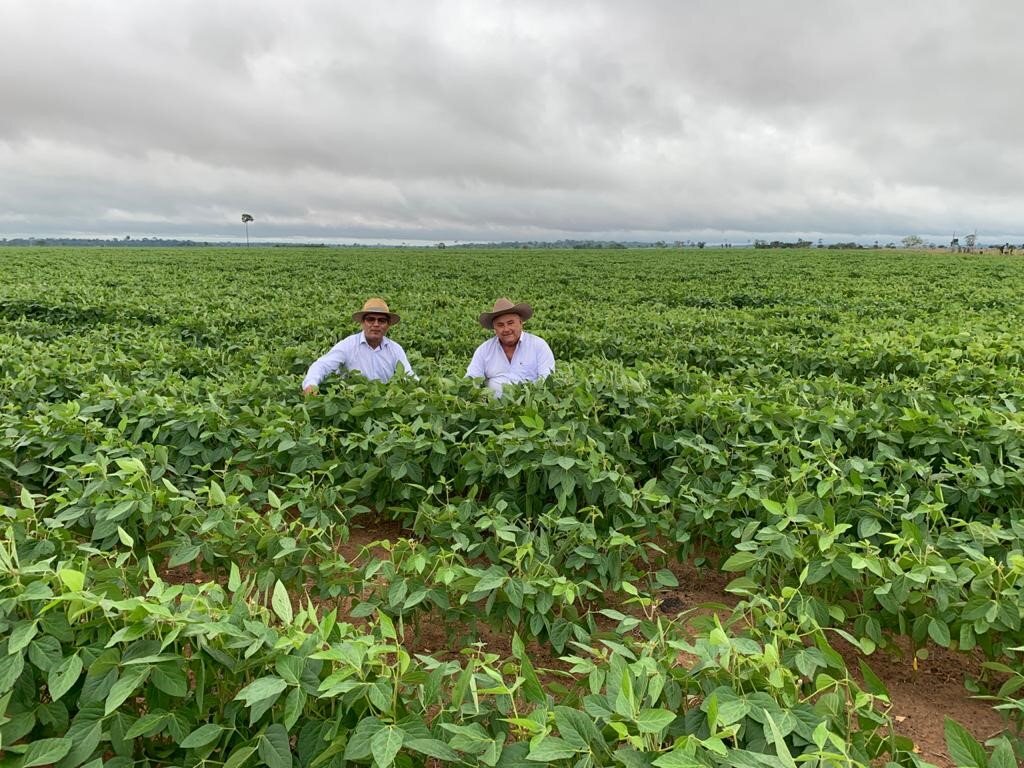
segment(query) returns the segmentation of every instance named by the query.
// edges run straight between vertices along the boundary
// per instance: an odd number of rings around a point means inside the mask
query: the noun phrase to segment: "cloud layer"
[[[241,210],[256,216],[253,232],[263,238],[477,240],[581,238],[734,240],[817,233],[856,237],[976,231],[996,237],[1023,237],[1024,107],[1017,95],[1024,70],[1014,2],[912,2],[869,5],[827,2],[508,2],[401,0],[377,5],[349,2],[138,2],[6,2],[0,57],[0,236],[73,234],[239,237]]]

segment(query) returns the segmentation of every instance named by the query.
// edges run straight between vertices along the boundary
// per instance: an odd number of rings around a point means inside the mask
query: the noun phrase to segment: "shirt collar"
[[[369,346],[365,336],[365,332],[359,331],[359,344]],[[385,335],[382,339],[380,347],[383,348],[387,348],[390,343],[390,339]]]

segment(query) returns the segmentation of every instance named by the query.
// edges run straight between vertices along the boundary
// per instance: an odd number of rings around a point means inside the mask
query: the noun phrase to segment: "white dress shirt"
[[[352,371],[357,371],[368,379],[386,382],[392,377],[400,362],[409,376],[415,376],[402,346],[385,336],[377,348],[371,347],[366,340],[364,333],[360,331],[341,340],[325,354],[311,364],[302,383],[303,390],[309,386],[318,386],[330,374],[341,368]]]
[[[503,384],[533,381],[546,377],[554,370],[555,360],[551,349],[542,338],[523,331],[510,361],[506,355],[497,336],[492,337],[478,346],[467,369],[466,376],[472,378],[484,378],[487,384],[497,396],[501,397]]]

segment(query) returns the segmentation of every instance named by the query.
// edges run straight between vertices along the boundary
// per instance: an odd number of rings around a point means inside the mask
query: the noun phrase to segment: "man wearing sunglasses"
[[[387,337],[388,330],[401,321],[399,315],[390,311],[388,306],[381,298],[373,297],[364,302],[363,309],[352,314],[353,321],[361,324],[363,330],[340,341],[310,366],[302,383],[303,393],[312,394],[328,375],[340,369],[359,372],[368,379],[387,382],[392,376],[400,363],[408,375],[415,376],[402,346]]]

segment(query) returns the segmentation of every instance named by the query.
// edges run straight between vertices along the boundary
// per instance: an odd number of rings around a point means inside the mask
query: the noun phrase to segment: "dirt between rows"
[[[974,697],[965,686],[966,679],[977,679],[982,675],[981,659],[977,654],[961,653],[930,645],[927,659],[917,661],[916,669],[906,642],[898,638],[890,649],[881,649],[867,657],[837,637],[831,644],[844,658],[852,674],[859,679],[858,659],[863,657],[888,689],[897,733],[912,739],[920,757],[942,768],[956,768],[945,745],[944,718],[954,718],[982,743],[1004,732],[1008,726],[990,702]],[[712,604],[734,606],[739,599],[724,589],[733,576],[705,567],[697,567],[693,561],[677,563],[671,568],[679,582],[678,587],[662,590],[658,610],[668,618],[693,609],[697,614],[713,610],[701,607]],[[460,653],[452,650],[452,637],[469,628],[449,626],[444,615],[427,614],[405,629],[405,646],[410,652],[430,654],[439,659],[458,658]],[[352,526],[349,540],[337,549],[346,559],[355,560],[371,543],[383,540],[395,541],[410,535],[396,521],[376,520],[364,527]],[[534,641],[527,644],[530,657],[542,680],[555,680],[567,667],[553,647]],[[481,622],[472,632],[480,652],[493,652],[503,658],[511,657],[511,636],[506,632],[495,632]],[[170,583],[202,583],[210,579],[200,570],[181,565],[173,569],[161,569],[160,576]],[[350,600],[321,601],[326,611],[337,606],[342,617]],[[382,557],[387,553],[380,547],[373,554]],[[295,610],[302,607],[296,595]],[[619,606],[623,614],[631,612]]]

